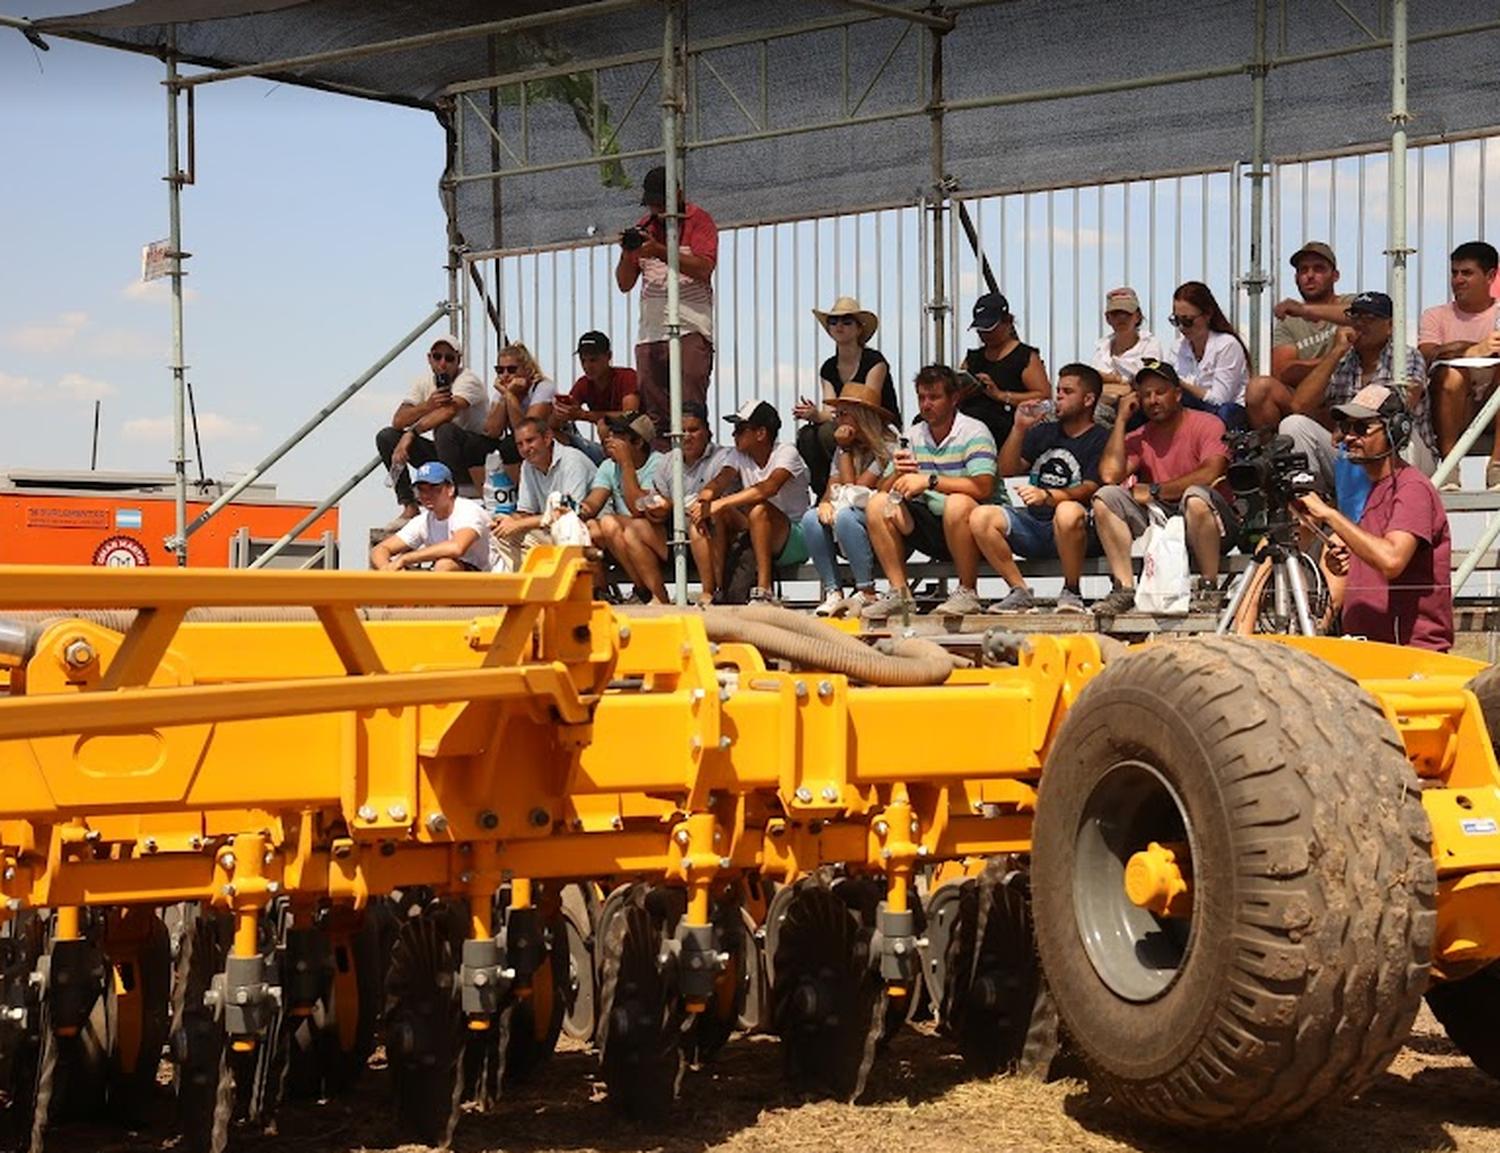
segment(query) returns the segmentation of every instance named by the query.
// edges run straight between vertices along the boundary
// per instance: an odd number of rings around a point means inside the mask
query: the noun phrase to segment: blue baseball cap
[[[413,477],[413,484],[453,484],[453,479],[450,469],[444,464],[437,461],[428,461],[415,470]]]

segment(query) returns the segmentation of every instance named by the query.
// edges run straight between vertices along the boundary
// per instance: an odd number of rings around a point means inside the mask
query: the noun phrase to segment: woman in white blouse
[[[1181,378],[1185,404],[1213,412],[1228,424],[1243,424],[1245,399],[1249,376],[1248,350],[1206,285],[1197,281],[1187,281],[1174,292],[1170,322],[1182,336],[1174,355],[1174,367]]]
[[[1157,339],[1142,327],[1144,320],[1137,293],[1130,287],[1113,288],[1105,295],[1104,318],[1111,331],[1098,342],[1091,361],[1092,366],[1099,371],[1104,383],[1103,395],[1096,407],[1095,420],[1107,427],[1112,425],[1115,408],[1120,398],[1131,391],[1135,375],[1145,358],[1163,359],[1163,352]]]

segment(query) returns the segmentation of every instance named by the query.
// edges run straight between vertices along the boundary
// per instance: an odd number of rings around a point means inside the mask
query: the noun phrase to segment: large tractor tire
[[[1384,1068],[1406,1037],[1426,986],[1435,928],[1435,873],[1417,780],[1379,706],[1346,675],[1297,649],[1265,641],[1216,638],[1199,643],[1157,645],[1110,664],[1080,695],[1048,756],[1041,782],[1034,838],[1033,905],[1043,969],[1070,1038],[1104,1088],[1131,1112],[1175,1126],[1225,1130],[1273,1126],[1357,1092]],[[1190,901],[1156,913],[1127,897],[1126,870],[1132,864],[1139,897],[1143,862],[1165,892],[1172,872],[1152,842],[1176,852]]]

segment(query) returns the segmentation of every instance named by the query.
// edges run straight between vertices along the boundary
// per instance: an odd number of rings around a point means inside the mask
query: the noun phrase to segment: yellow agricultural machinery
[[[1496,681],[1478,662],[1350,641],[1216,638],[1103,648],[1095,635],[973,635],[876,645],[779,609],[624,615],[592,600],[585,558],[576,550],[536,550],[523,573],[505,576],[25,569],[0,570],[0,906],[0,1116],[7,1144],[40,1152],[50,1128],[91,1112],[126,1118],[152,1098],[166,1052],[186,1148],[219,1153],[239,1127],[268,1124],[283,1096],[339,1092],[384,1045],[400,1134],[435,1145],[450,1140],[462,1100],[489,1097],[544,1059],[564,1031],[597,1047],[611,1103],[636,1115],[669,1109],[684,1061],[707,1058],[740,1028],[775,1032],[792,1075],[833,1095],[855,1099],[890,1032],[927,1013],[978,1073],[1045,1065],[1066,1047],[1125,1109],[1177,1125],[1224,1129],[1274,1125],[1361,1089],[1398,1050],[1425,993],[1459,1045],[1495,1072],[1500,1005],[1491,964],[1500,952],[1500,781],[1486,718]]]

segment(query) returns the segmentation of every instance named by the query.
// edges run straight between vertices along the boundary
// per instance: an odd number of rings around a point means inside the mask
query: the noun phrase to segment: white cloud
[[[85,401],[91,401],[117,395],[120,390],[113,383],[88,377],[78,373],[65,373],[58,382],[58,393],[70,399]]]
[[[405,398],[406,393],[389,392],[366,389],[357,393],[349,399],[340,411],[359,414],[387,421]]]
[[[45,401],[89,402],[119,394],[119,389],[112,383],[76,373],[65,373],[54,383],[50,384],[34,378],[0,372],[0,404],[11,406],[22,406]]]
[[[151,281],[135,280],[127,283],[120,289],[119,296],[124,300],[141,303],[154,304],[167,303],[171,297],[171,282],[166,277]],[[197,300],[196,290],[185,285],[183,291],[183,300],[188,301]]]
[[[140,330],[114,327],[89,336],[85,343],[86,351],[93,356],[106,359],[141,359],[153,357],[163,360],[168,359],[167,338],[159,334],[149,334]]]
[[[212,412],[200,412],[197,417],[198,435],[205,442],[216,442],[249,440],[261,434],[260,426],[252,422],[235,419]],[[128,420],[122,425],[121,432],[127,440],[145,443],[162,443],[171,441],[174,430],[172,416],[165,415],[158,417],[141,417]],[[191,441],[192,431],[190,425],[186,434]]]
[[[51,354],[62,350],[75,342],[89,321],[88,314],[81,312],[69,312],[61,315],[53,322],[25,325],[7,330],[0,339],[7,346],[30,354]]]

